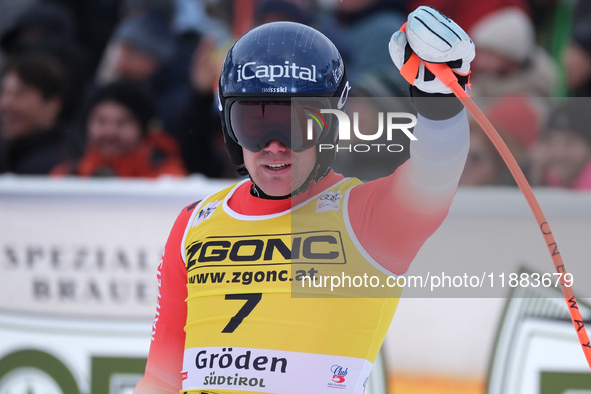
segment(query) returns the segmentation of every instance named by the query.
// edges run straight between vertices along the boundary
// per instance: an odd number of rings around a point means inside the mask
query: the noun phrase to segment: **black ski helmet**
[[[237,40],[226,55],[221,74],[218,94],[220,115],[226,149],[234,165],[244,165],[242,148],[234,137],[231,127],[228,123],[230,107],[229,100],[286,101],[293,97],[340,97],[339,102],[343,104],[350,90],[343,61],[336,47],[325,35],[306,25],[293,22],[273,22],[258,26],[245,34]],[[328,168],[334,159],[336,148],[318,153],[316,173]],[[318,143],[337,144],[338,140],[336,122]]]

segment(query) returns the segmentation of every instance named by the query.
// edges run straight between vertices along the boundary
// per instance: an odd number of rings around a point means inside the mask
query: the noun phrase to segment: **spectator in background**
[[[219,120],[219,110],[215,101],[214,90],[217,86],[224,57],[220,55],[213,37],[202,38],[193,54],[192,59],[190,77],[190,93],[187,102],[189,108],[181,119],[183,132],[178,136],[180,142],[182,154],[188,173],[198,173],[211,177],[235,177],[235,173],[225,158],[225,150]]]
[[[121,10],[123,0],[36,0],[36,1],[56,3],[64,7],[73,15],[75,22],[75,36],[79,45],[84,48],[84,57],[87,61],[88,69],[88,75],[86,76],[85,83],[92,80],[105,48],[114,28],[118,22],[121,16],[120,8]]]
[[[64,101],[68,94],[69,82],[63,65],[49,54],[31,51],[8,58],[2,73],[2,86],[0,94],[0,128],[3,151],[0,161],[0,172],[9,172],[17,174],[46,174],[65,157],[67,149],[63,118]]]
[[[390,79],[388,83],[397,86],[396,94],[402,96],[408,96],[408,85],[399,73],[392,72],[391,60],[387,51],[382,51],[390,40],[393,30],[399,29],[406,20],[405,1],[373,0],[358,0],[356,1],[335,1],[334,8],[326,16],[318,21],[319,29],[325,33],[335,44],[341,53],[347,66],[347,72],[352,86],[367,73],[378,75],[382,80]]]
[[[558,80],[557,70],[549,54],[542,48],[536,45],[534,26],[528,15],[520,9],[515,7],[507,7],[494,12],[483,18],[473,25],[470,34],[478,49],[473,65],[471,95],[477,97],[496,97],[515,94],[525,94],[535,97],[551,97],[555,90]]]
[[[126,79],[145,82],[150,82],[161,68],[173,58],[175,49],[175,40],[170,27],[169,21],[163,16],[150,12],[123,19],[114,32],[102,62],[97,81],[100,84],[111,82],[117,79]]]
[[[67,103],[63,103],[64,116],[73,117],[77,109],[76,106],[82,96],[84,84],[90,79],[92,66],[86,59],[87,52],[81,46],[76,35],[76,22],[74,16],[64,5],[51,1],[38,1],[27,8],[0,37],[0,48],[6,57],[30,50],[46,52],[60,61],[66,69],[68,77],[71,82]]]
[[[542,122],[541,113],[536,104],[528,97],[508,97],[495,100],[486,107],[481,101],[479,105],[485,107],[485,114],[502,138],[524,172],[528,169],[528,154],[538,141]],[[470,148],[466,164],[460,182],[460,186],[509,185],[516,185],[504,161],[488,137],[477,122],[470,118]]]
[[[125,0],[122,5],[123,18],[113,33],[96,80],[98,86],[109,81],[120,80],[132,80],[143,85],[152,92],[156,102],[157,113],[162,122],[162,128],[165,133],[173,136],[180,145],[184,166],[188,173],[199,173],[212,177],[225,176],[227,167],[222,148],[218,149],[224,143],[215,141],[213,135],[217,135],[218,114],[214,101],[214,88],[223,59],[216,51],[219,43],[204,37],[195,30],[175,30],[172,23],[175,18],[175,3],[171,0]]]
[[[591,96],[591,2],[580,1],[576,3],[572,32],[572,36],[564,55],[564,62],[567,86],[570,96],[576,96],[587,97]]]
[[[187,108],[186,102],[190,91],[189,81],[190,63],[190,56],[179,59],[179,38],[173,34],[169,15],[159,14],[155,11],[147,11],[138,14],[133,12],[121,20],[112,35],[100,65],[95,82],[97,86],[120,79],[132,80],[143,84],[152,91],[156,100],[157,111],[163,123],[163,129],[176,137],[183,132],[178,120],[182,117]],[[195,41],[190,49],[194,49]]]
[[[134,83],[127,81],[117,81],[100,88],[92,98],[86,116],[86,130],[87,138],[86,151],[80,160],[63,162],[52,171],[52,175],[74,175],[87,177],[96,176],[143,177],[153,178],[164,175],[180,176],[185,174],[178,146],[174,139],[154,128],[154,123],[157,119],[154,104],[149,93]]]
[[[5,53],[11,54],[30,46],[44,45],[50,47],[56,51],[65,51],[76,45],[75,26],[74,18],[67,8],[52,2],[43,1],[33,3],[18,17],[14,21],[6,30],[1,37],[0,42],[2,49]]]
[[[591,122],[591,102],[589,98],[569,98],[554,109],[548,120],[544,136],[531,154],[531,162],[530,176],[532,184],[567,188],[577,190],[591,190],[591,130],[589,126]]]

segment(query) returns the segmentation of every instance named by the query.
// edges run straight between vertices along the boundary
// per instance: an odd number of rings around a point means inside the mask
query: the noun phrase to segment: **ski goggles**
[[[263,101],[259,99],[244,99],[236,98],[227,100],[226,104],[225,119],[230,138],[247,150],[257,153],[273,140],[278,140],[294,152],[302,152],[318,144],[333,128],[331,116],[328,122],[320,112],[321,108],[331,108],[329,100],[316,99],[312,101],[308,100],[297,101],[289,99],[282,101]]]

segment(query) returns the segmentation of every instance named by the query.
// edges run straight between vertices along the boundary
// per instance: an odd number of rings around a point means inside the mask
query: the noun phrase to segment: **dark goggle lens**
[[[283,102],[243,101],[236,101],[230,104],[228,121],[231,132],[231,136],[240,146],[257,153],[273,140],[278,140],[291,150],[295,152],[299,152],[309,149],[318,143],[326,127],[326,122],[318,120],[319,110],[287,101]]]

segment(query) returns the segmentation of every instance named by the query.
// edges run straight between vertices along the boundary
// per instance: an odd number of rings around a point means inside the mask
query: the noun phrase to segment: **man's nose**
[[[272,152],[279,152],[284,151],[290,149],[284,144],[278,140],[272,140],[263,148],[266,150]]]

